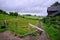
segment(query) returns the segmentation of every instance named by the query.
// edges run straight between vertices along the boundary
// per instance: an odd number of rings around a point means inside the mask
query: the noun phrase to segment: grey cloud
[[[0,0],[0,9],[2,9],[6,11],[11,11],[24,12],[34,13],[38,13],[43,14],[41,13],[46,14],[47,12],[47,7],[48,7],[54,3],[54,2],[59,1],[60,3],[60,0]]]

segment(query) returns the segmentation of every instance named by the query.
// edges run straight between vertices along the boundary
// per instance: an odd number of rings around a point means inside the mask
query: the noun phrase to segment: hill
[[[13,16],[2,14],[0,14],[0,27],[4,25],[3,21],[6,20],[8,23],[7,28],[3,29],[0,28],[0,32],[7,30],[10,30],[14,32],[19,34],[20,35],[24,35],[35,30],[35,29],[29,27],[29,23],[30,23],[34,25],[38,26],[38,20],[27,19],[20,17],[22,16],[16,16],[18,17],[14,16]]]

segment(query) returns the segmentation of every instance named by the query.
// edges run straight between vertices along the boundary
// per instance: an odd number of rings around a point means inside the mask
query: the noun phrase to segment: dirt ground
[[[45,32],[41,32],[43,33],[41,35],[33,36],[28,36],[21,38],[17,37],[19,36],[14,36],[11,31],[6,31],[1,33],[0,34],[0,40],[50,40],[48,36],[47,36]]]

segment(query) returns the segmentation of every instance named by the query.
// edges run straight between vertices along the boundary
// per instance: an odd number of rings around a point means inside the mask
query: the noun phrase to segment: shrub
[[[9,14],[4,11],[0,9],[0,14],[4,14],[8,15]]]
[[[18,13],[16,12],[10,12],[10,15],[13,16],[18,16]]]
[[[14,16],[14,13],[13,12],[9,12],[10,15],[13,16]]]
[[[18,13],[16,12],[15,11],[14,16],[18,16]]]

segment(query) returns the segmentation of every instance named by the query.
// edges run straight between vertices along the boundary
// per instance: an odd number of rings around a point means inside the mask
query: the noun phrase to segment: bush
[[[9,12],[10,15],[13,16],[14,16],[14,13],[13,12]]]
[[[13,16],[18,16],[18,13],[16,12],[10,12],[10,15]]]
[[[18,13],[16,12],[15,11],[14,16],[18,16]]]
[[[9,14],[4,11],[0,9],[0,14],[4,14],[8,15]]]

